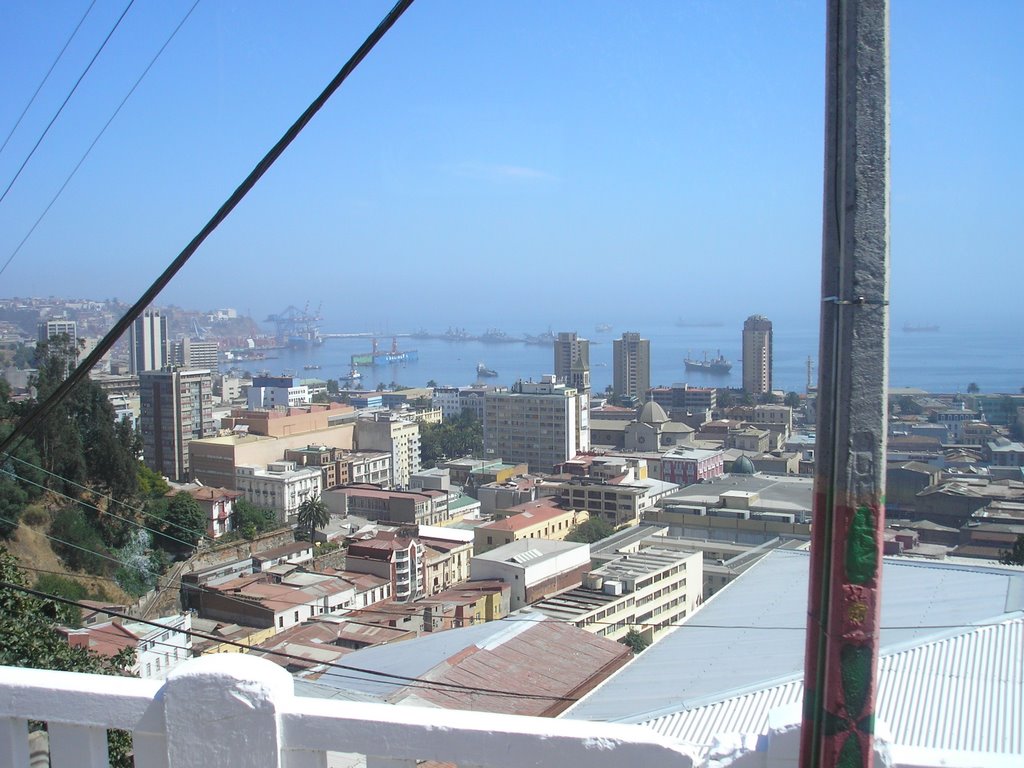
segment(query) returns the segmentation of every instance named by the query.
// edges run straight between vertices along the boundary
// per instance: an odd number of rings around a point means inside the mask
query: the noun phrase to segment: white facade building
[[[236,468],[236,490],[241,491],[252,504],[275,510],[279,522],[294,523],[299,507],[305,499],[319,497],[322,491],[322,472],[316,467],[298,468],[295,462],[281,461],[268,464],[266,470],[253,466],[240,466]]]

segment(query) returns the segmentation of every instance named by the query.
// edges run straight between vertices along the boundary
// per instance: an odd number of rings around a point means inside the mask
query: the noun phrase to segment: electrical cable
[[[126,502],[115,499],[27,461],[14,456],[7,457],[26,465],[68,484],[95,495],[108,501],[108,509],[104,510],[82,499],[73,497],[58,490],[42,485],[0,466],[0,474],[5,474],[75,503],[80,504],[101,514],[110,516],[153,533],[173,540],[185,545],[191,549],[194,545],[163,532],[155,530],[133,520],[119,516],[109,510],[109,503],[117,504],[137,514],[144,519],[156,519],[165,524],[187,533],[194,533],[193,530],[172,521],[158,518],[152,513],[146,512],[144,507],[135,507]],[[204,530],[199,539],[215,540]]]
[[[28,433],[62,401],[124,334],[135,320],[180,270],[205,240],[236,207],[318,112],[385,34],[411,5],[414,0],[399,0],[325,88],[260,161],[207,223],[77,367],[60,385],[0,442],[0,454],[13,452],[10,448],[18,439],[18,446]]]
[[[0,154],[1,154],[14,134],[55,68],[63,56],[72,41],[95,5],[96,0],[92,0],[90,4],[59,52],[30,99],[21,113],[2,144],[0,144]]]
[[[670,628],[775,631],[806,631],[806,626],[800,626],[706,623],[695,621],[672,622],[666,623],[648,621],[644,622],[628,622],[627,626],[647,628]],[[898,631],[972,629],[1001,624],[1004,618],[990,622],[916,625],[883,625],[880,629]],[[223,591],[200,584],[185,583],[180,579],[170,581],[164,588],[177,587],[213,595],[242,606],[252,607],[252,602]],[[376,608],[371,605],[363,608],[343,608],[345,615],[358,619],[361,614],[375,614],[388,617],[408,618],[413,614],[408,611]],[[24,570],[61,575],[71,578],[93,578],[117,582],[109,577],[87,574],[72,574],[19,565]],[[41,534],[46,538],[121,564],[120,562],[97,551],[69,543],[47,534]],[[497,623],[534,622],[538,620],[529,615],[509,615],[486,623]],[[543,620],[561,624],[577,626],[580,620],[563,619],[550,616],[537,610],[534,615],[544,616]],[[612,627],[618,621],[595,620],[586,623]],[[12,523],[9,519],[0,516],[0,521]],[[335,576],[341,580],[350,581],[344,576]],[[315,619],[326,614],[319,614],[308,618]],[[410,603],[411,607],[422,603]]]
[[[134,3],[134,0],[130,0],[127,5],[86,67],[32,148],[3,192],[0,196],[0,204],[5,199],[8,193],[23,171],[71,98],[111,38]]]
[[[132,86],[71,171],[34,223],[0,268],[0,277],[29,239],[52,207],[57,201],[111,124],[142,81],[198,5],[200,0],[195,1]]]
[[[323,662],[322,666],[362,675],[368,675],[388,680],[411,684],[415,687],[437,690],[443,692],[467,692],[487,695],[550,701],[577,701],[575,698],[550,695],[525,693],[438,681],[425,680],[417,677],[384,672],[332,662]],[[224,644],[243,649],[306,663],[310,660],[297,655],[275,650],[258,648],[247,644],[222,638],[199,631],[171,627],[149,620],[137,618],[117,611],[103,610],[105,614],[125,620]],[[12,589],[45,600],[50,600],[67,605],[92,609],[92,607],[78,601],[47,593],[10,582],[0,581],[0,588]],[[349,674],[342,677],[358,679]]]

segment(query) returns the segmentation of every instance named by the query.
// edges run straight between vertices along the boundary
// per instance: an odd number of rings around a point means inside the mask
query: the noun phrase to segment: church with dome
[[[693,446],[694,429],[686,424],[671,420],[662,406],[653,401],[648,401],[632,412],[623,410],[606,414],[594,413],[591,419],[591,441],[593,445],[635,452],[664,452],[680,446]]]

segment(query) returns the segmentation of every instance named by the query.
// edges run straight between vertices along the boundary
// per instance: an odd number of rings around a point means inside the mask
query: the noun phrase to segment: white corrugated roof
[[[712,597],[695,613],[568,711],[565,716],[577,719],[639,722],[709,704],[797,677],[803,669],[809,553],[776,549],[746,571],[741,577]],[[883,571],[881,654],[892,653],[960,633],[975,625],[1020,617],[1024,608],[1024,570],[979,564],[968,566],[886,557]]]
[[[1024,754],[1024,619],[1013,619],[884,656],[879,661],[879,685],[876,715],[886,725],[893,743],[901,746],[946,751],[1017,755]],[[760,734],[767,733],[769,711],[801,702],[803,691],[802,680],[795,679],[711,704],[660,717],[643,723],[662,735],[709,747],[716,736],[727,733]]]

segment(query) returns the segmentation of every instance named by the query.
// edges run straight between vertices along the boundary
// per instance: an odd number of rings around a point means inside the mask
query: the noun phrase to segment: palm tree
[[[299,506],[297,514],[297,529],[308,531],[309,541],[313,542],[316,530],[320,530],[326,527],[330,520],[330,511],[320,496],[306,498]]]

